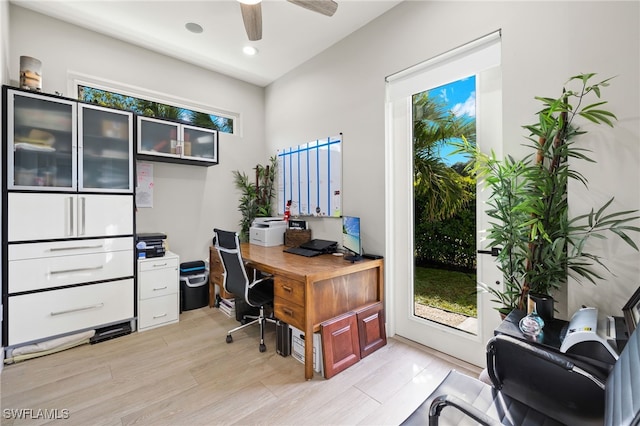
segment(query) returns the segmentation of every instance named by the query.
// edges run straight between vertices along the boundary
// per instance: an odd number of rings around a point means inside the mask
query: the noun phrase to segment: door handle
[[[89,310],[94,309],[98,309],[103,307],[105,303],[100,303],[92,305],[86,306],[60,311],[55,311],[50,313],[51,316],[63,315],[64,314],[72,313]]]
[[[86,202],[85,197],[81,197],[80,201],[81,215],[81,221],[82,225],[81,232],[79,229],[79,235],[84,235],[86,231],[86,216],[85,212],[86,206]]]
[[[493,247],[489,250],[477,250],[477,253],[480,254],[488,254],[494,257],[497,257],[499,254],[501,250],[501,248],[497,247]]]
[[[68,236],[73,236],[75,232],[74,229],[74,208],[73,197],[69,197],[69,232]]]

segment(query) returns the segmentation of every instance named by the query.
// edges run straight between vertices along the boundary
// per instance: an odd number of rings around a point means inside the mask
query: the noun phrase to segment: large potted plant
[[[269,164],[265,165],[258,164],[255,168],[255,182],[246,173],[238,171],[233,171],[235,187],[241,191],[238,209],[242,215],[240,226],[241,230],[239,236],[241,241],[245,242],[249,240],[249,232],[251,224],[256,217],[269,217],[272,212],[273,201],[275,196],[275,184],[277,160],[273,155],[269,160]]]
[[[585,281],[595,283],[602,278],[601,271],[609,271],[599,255],[589,252],[586,244],[589,240],[605,238],[609,235],[615,235],[637,250],[637,246],[627,233],[640,231],[632,222],[638,218],[635,211],[610,211],[613,198],[599,207],[573,217],[569,216],[567,193],[569,179],[575,179],[588,187],[587,179],[571,166],[578,161],[595,162],[588,151],[577,144],[578,137],[587,133],[577,127],[578,117],[597,124],[612,126],[616,116],[604,108],[606,101],[600,100],[601,88],[608,86],[609,79],[593,84],[589,82],[595,74],[585,74],[571,77],[563,89],[560,98],[536,97],[544,106],[537,114],[538,122],[523,127],[531,132],[525,145],[531,152],[520,160],[509,156],[499,160],[493,152],[488,156],[464,140],[457,151],[471,154],[470,167],[489,189],[490,193],[486,212],[491,219],[486,238],[497,256],[498,265],[504,276],[505,288],[483,287],[493,295],[499,311],[508,312],[515,308],[524,309],[528,294],[552,296],[554,291],[565,285],[569,275],[580,282]],[[553,303],[549,311],[538,314],[553,317]]]

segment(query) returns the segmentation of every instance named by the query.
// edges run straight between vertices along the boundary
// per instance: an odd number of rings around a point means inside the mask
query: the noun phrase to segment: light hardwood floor
[[[36,417],[39,409],[57,410],[60,417],[68,410],[68,419],[56,420],[55,424],[74,425],[203,425],[227,424],[250,425],[391,425],[400,423],[417,407],[451,368],[477,377],[481,369],[401,338],[388,339],[387,345],[348,369],[327,380],[317,374],[311,381],[304,381],[304,366],[292,357],[282,357],[275,352],[275,326],[269,324],[266,337],[267,353],[258,352],[258,326],[236,333],[232,344],[225,343],[226,331],[239,324],[216,309],[205,308],[182,312],[179,323],[91,345],[84,345],[66,351],[5,366],[1,378],[2,425],[45,424],[50,421]],[[7,414],[9,409],[32,409],[31,419],[17,419]]]

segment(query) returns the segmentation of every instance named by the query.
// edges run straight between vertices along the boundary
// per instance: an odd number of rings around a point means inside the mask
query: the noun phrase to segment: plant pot
[[[554,306],[555,300],[550,296],[545,294],[535,293],[530,292],[529,294],[530,300],[536,304],[536,311],[539,316],[545,321],[554,319]]]

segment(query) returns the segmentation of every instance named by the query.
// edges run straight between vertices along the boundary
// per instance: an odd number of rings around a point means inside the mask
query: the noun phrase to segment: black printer
[[[143,253],[145,258],[163,257],[166,251],[165,246],[166,235],[161,233],[140,233],[136,235],[137,258],[141,258],[140,254]]]

